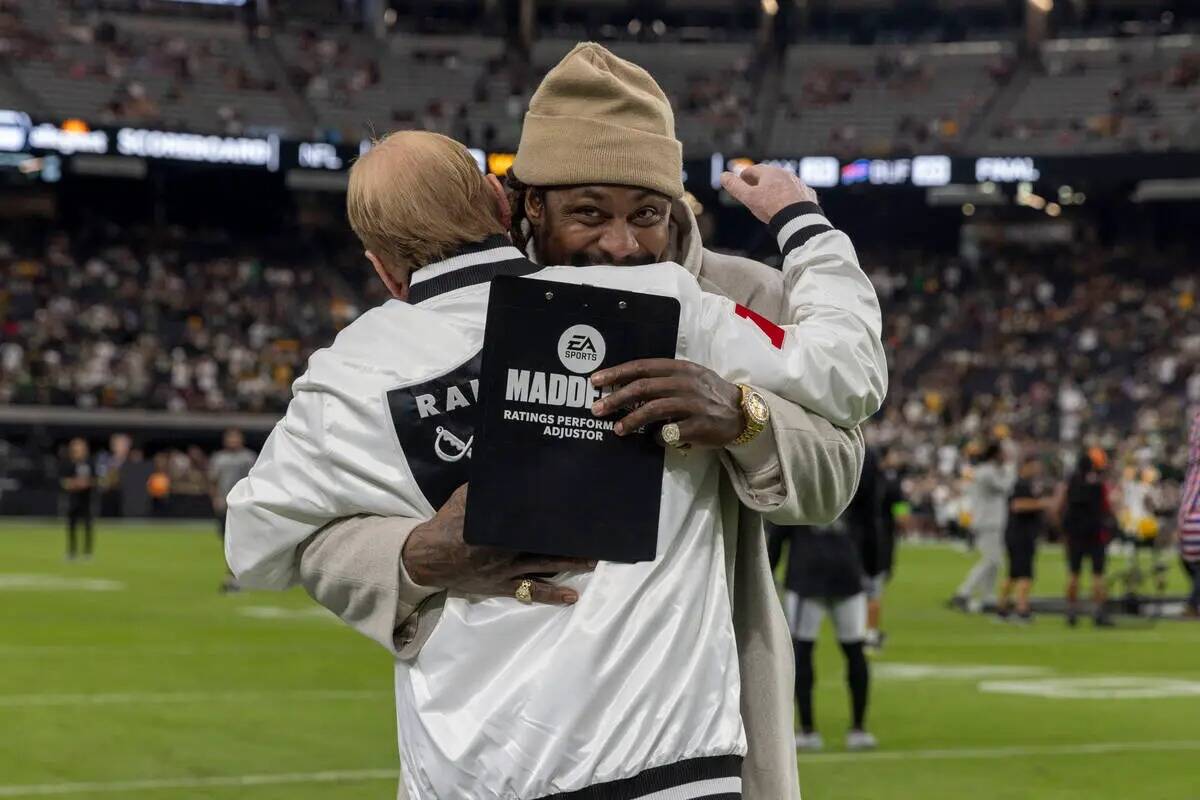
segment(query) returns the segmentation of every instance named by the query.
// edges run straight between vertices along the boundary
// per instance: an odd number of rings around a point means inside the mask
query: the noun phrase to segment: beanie
[[[615,55],[595,42],[578,43],[547,75],[531,98],[512,172],[517,179],[532,186],[615,184],[649,189],[676,199],[682,196],[682,146],[675,138],[673,113],[665,94],[646,70]]]

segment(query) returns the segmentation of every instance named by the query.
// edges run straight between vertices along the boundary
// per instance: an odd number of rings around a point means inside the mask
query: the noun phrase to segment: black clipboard
[[[598,419],[590,407],[600,393],[589,385],[592,372],[639,358],[674,358],[681,307],[675,298],[516,277],[497,277],[491,284],[479,389],[479,414],[473,447],[464,534],[466,542],[537,554],[634,563],[655,559],[665,451],[647,431],[618,438],[611,427],[623,414]]]

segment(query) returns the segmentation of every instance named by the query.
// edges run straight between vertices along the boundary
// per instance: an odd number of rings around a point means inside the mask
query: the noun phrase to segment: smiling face
[[[526,214],[533,228],[534,240],[540,260],[543,264],[580,266],[603,265],[632,266],[656,263],[664,259],[668,247],[671,200],[665,195],[637,187],[606,185],[588,185],[529,191],[525,196]]]

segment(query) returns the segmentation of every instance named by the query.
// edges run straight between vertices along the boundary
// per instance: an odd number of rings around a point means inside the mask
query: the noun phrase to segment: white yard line
[[[191,777],[138,780],[82,782],[48,784],[0,785],[0,797],[22,797],[159,790],[209,788],[395,780],[399,777],[396,768],[381,769],[329,771],[305,773],[284,773],[197,778]],[[802,764],[881,761],[1002,759],[1023,756],[1071,756],[1134,752],[1176,752],[1200,750],[1200,740],[1158,741],[1115,742],[1055,746],[1055,745],[884,751],[857,753],[806,754],[801,756]]]
[[[189,777],[158,779],[21,785],[0,785],[0,797],[22,797],[158,790],[263,786],[268,785],[334,783],[366,781],[398,780],[398,769],[385,769],[357,770],[208,777]]]
[[[1200,740],[1180,740],[1176,741],[1152,741],[1114,742],[1070,745],[1038,745],[985,748],[962,748],[944,749],[880,751],[852,753],[804,754],[800,756],[802,764],[873,761],[1002,759],[1017,756],[1069,756],[1135,752],[1171,752],[1200,750]]]
[[[1145,629],[1140,631],[1094,632],[1088,631],[1072,632],[1065,629],[1061,632],[1013,631],[1008,633],[986,634],[974,634],[970,633],[937,635],[921,634],[895,638],[896,649],[920,649],[930,647],[945,649],[959,649],[983,647],[1000,647],[1012,649],[1020,649],[1034,645],[1058,648],[1073,646],[1104,646],[1114,643],[1150,644],[1168,642],[1182,642],[1189,645],[1200,641],[1200,625],[1193,629],[1183,623],[1164,622],[1163,625],[1171,625],[1171,636]]]
[[[347,640],[345,644],[325,643],[306,645],[222,645],[200,646],[153,644],[107,645],[0,645],[0,657],[38,657],[59,655],[68,656],[117,656],[124,657],[147,656],[196,656],[233,654],[238,655],[272,653],[279,654],[284,653],[345,652],[364,649],[357,640]]]
[[[77,693],[63,694],[0,694],[0,707],[84,706],[91,705],[149,705],[224,702],[241,702],[259,700],[277,701],[283,699],[308,700],[357,700],[390,698],[391,692],[375,690],[323,690],[259,691],[196,692]]]
[[[120,535],[128,533],[144,533],[148,530],[157,533],[163,531],[204,533],[211,536],[215,531],[215,522],[196,519],[128,518],[100,518],[95,521],[96,529],[107,535]],[[47,527],[59,532],[65,528],[65,519],[61,517],[32,517],[8,517],[0,522],[0,535],[17,535],[42,534],[40,528]]]

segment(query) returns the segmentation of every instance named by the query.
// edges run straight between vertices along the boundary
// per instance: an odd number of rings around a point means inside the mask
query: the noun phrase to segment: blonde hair
[[[465,245],[505,231],[496,211],[494,198],[476,162],[463,145],[447,137],[424,131],[394,132],[375,142],[371,150],[358,159],[350,171],[347,199],[348,222],[367,250],[371,251],[389,267],[406,267],[413,270],[446,258]]]

